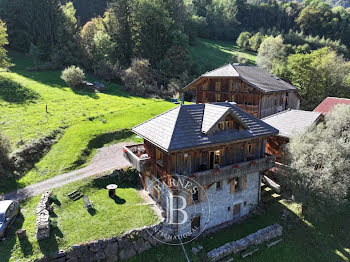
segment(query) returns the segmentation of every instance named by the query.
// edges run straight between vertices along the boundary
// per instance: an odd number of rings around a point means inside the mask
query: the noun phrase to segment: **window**
[[[234,204],[233,211],[233,218],[241,217],[240,216],[240,214],[241,204],[236,204],[235,206]]]
[[[247,160],[249,161],[255,159],[255,153],[254,144],[248,144],[247,147]]]
[[[208,83],[205,83],[204,85],[203,83],[202,90],[208,90]]]
[[[217,182],[216,183],[216,190],[218,190],[222,189],[222,183],[223,182],[219,181]]]
[[[191,228],[192,232],[195,232],[200,230],[200,216],[196,216],[198,217],[194,217],[191,222]]]
[[[213,169],[218,167],[220,165],[221,159],[221,155],[220,150],[216,150],[218,151],[213,151],[209,153],[209,169]]]
[[[218,125],[218,128],[221,130],[225,130],[225,126],[224,122],[220,122]]]
[[[221,102],[221,94],[216,94],[216,100],[217,102]]]
[[[161,150],[156,149],[156,161],[158,164],[162,166],[163,164],[163,152],[159,151]]]
[[[237,192],[239,192],[243,189],[246,189],[246,176],[242,177],[236,177],[232,179],[230,186],[230,193],[233,194]]]
[[[232,80],[229,80],[229,87],[230,91],[234,91],[235,86],[234,82],[236,81]]]
[[[194,194],[193,192],[192,195],[192,202],[198,202],[199,200],[199,190],[195,190]]]
[[[208,100],[207,96],[207,92],[203,92],[203,98],[204,102],[207,102]]]
[[[234,102],[235,102],[235,95],[231,95],[231,101]]]
[[[221,82],[216,82],[215,85],[215,90],[217,91],[221,91]]]

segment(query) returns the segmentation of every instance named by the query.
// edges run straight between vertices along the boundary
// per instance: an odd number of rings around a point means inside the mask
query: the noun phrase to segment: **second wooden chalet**
[[[261,173],[273,167],[275,161],[274,157],[265,153],[266,138],[278,134],[278,130],[242,110],[234,103],[225,103],[181,105],[132,128],[132,131],[144,139],[144,143],[124,147],[124,156],[139,170],[144,188],[160,205],[166,209],[166,204],[161,192],[154,188],[160,181],[167,186],[163,190],[173,191],[174,195],[183,193],[172,188],[171,180],[186,177],[191,178],[204,189],[200,191],[186,193],[182,196],[187,199],[186,211],[189,219],[186,223],[175,224],[173,230],[179,234],[195,230],[201,230],[231,221],[247,214],[258,205],[260,197],[260,189]],[[175,217],[179,222],[183,217],[183,213],[179,212]],[[174,207],[179,208],[179,203],[174,203]]]
[[[223,102],[227,101],[236,102],[238,107],[258,118],[263,118],[276,113],[289,109],[299,109],[300,105],[300,96],[297,91],[297,88],[273,75],[259,67],[255,66],[250,66],[235,64],[229,64],[204,74],[186,86],[185,89],[194,90],[196,94],[196,103],[219,102]]]

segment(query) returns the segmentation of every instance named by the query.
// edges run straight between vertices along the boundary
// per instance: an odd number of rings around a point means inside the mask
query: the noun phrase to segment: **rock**
[[[105,258],[105,254],[101,248],[96,254],[96,256],[95,256],[97,261],[100,261],[104,259]]]
[[[89,243],[89,250],[95,253],[101,249],[101,243],[97,241],[92,241],[90,242]]]
[[[131,246],[128,248],[126,248],[120,249],[119,256],[120,260],[128,259],[136,255],[136,253],[133,247]]]
[[[117,256],[118,252],[118,244],[117,242],[107,243],[105,250],[104,248],[104,251],[107,258],[112,258]]]
[[[135,251],[138,253],[142,253],[144,251],[144,247],[145,241],[144,242],[143,238],[140,238],[136,240],[134,244],[135,248]]]

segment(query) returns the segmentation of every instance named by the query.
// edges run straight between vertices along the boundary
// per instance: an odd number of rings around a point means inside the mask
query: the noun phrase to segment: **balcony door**
[[[215,151],[211,151],[209,154],[209,169],[213,169],[216,168],[220,165],[221,161],[221,151],[219,150]]]

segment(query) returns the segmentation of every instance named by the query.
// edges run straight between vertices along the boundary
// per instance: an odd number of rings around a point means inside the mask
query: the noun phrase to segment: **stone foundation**
[[[242,251],[246,249],[251,245],[257,245],[282,235],[282,228],[279,224],[275,224],[262,229],[261,229],[254,233],[249,235],[246,237],[236,241],[230,242],[226,244],[207,253],[207,255],[210,261],[215,262],[220,260],[230,255],[232,255]]]
[[[52,191],[46,191],[41,197],[36,209],[37,218],[36,221],[36,236],[37,240],[42,240],[48,238],[49,238],[50,232],[50,228],[49,221],[50,223],[49,208],[50,204],[49,200],[51,195],[52,195]]]
[[[127,259],[150,249],[154,246],[162,244],[158,239],[162,238],[157,233],[161,225],[159,224],[130,231],[121,236],[82,243],[74,245],[69,250],[65,251],[61,250],[52,255],[46,256],[40,259],[36,260],[36,262],[49,262],[53,261],[58,262],[75,262],[98,261],[114,262]],[[168,241],[162,237],[163,243]]]

